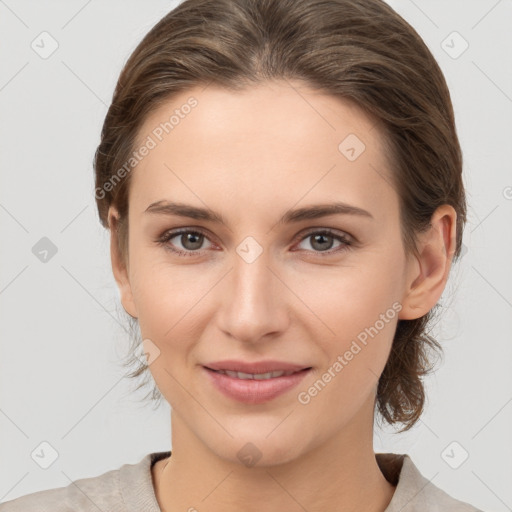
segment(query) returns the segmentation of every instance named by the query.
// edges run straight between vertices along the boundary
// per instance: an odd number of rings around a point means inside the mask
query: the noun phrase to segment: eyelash
[[[173,248],[168,242],[173,238],[183,233],[198,235],[202,235],[208,239],[208,235],[203,231],[199,229],[181,228],[182,229],[173,230],[164,232],[161,236],[156,239],[157,244],[178,255],[187,257],[200,255],[203,250],[190,250],[186,251]],[[303,235],[298,241],[299,243],[313,235],[324,235],[331,236],[344,244],[336,249],[331,249],[327,251],[308,251],[319,255],[322,257],[332,256],[334,254],[343,252],[350,249],[353,243],[349,237],[340,234],[328,228],[324,228],[319,230],[312,230]]]

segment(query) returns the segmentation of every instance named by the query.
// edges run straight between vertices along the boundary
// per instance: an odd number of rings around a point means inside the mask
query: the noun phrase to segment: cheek
[[[139,316],[138,321],[142,338],[151,340],[158,355],[150,365],[149,369],[156,384],[166,401],[180,411],[190,398],[179,383],[187,382],[189,368],[186,363],[193,347],[199,336],[201,308],[200,304],[201,298],[208,292],[207,276],[200,277],[191,264],[187,267],[179,267],[173,266],[163,259],[145,258],[142,254],[134,267],[132,289]]]
[[[322,330],[322,335],[318,340],[325,340],[328,346],[332,346],[336,339],[343,344],[377,323],[386,338],[389,334],[389,320],[397,321],[397,309],[401,295],[401,263],[398,257],[394,258],[395,264],[386,265],[384,255],[375,253],[357,262],[350,261],[350,265],[320,269],[306,277],[302,275],[294,282],[292,276],[288,276],[294,284],[294,291],[305,303],[309,312],[306,318],[313,318],[307,322],[314,329],[317,336]],[[379,321],[382,315],[387,315],[385,327]],[[394,259],[389,257],[389,262]]]
[[[315,315],[308,323],[311,336],[324,354],[324,363],[315,378],[321,378],[320,388],[327,382],[326,386],[336,394],[335,400],[341,400],[346,404],[360,402],[356,397],[364,398],[376,384],[389,356],[401,306],[400,301],[400,260],[397,256],[395,266],[385,264],[386,258],[375,254],[375,262],[353,267],[338,268],[330,273],[317,273],[315,279],[302,280],[300,293],[307,298],[306,302]]]
[[[191,365],[195,364],[191,357],[194,348],[200,338],[205,327],[205,320],[212,315],[211,294],[219,275],[204,270],[201,272],[196,264],[173,266],[165,256],[144,256],[141,252],[133,267],[132,288],[138,314],[138,321],[142,338],[151,340],[157,347],[158,356],[150,365],[149,369],[158,387],[167,401],[176,407],[188,396],[178,383],[185,382],[190,378]]]
[[[322,327],[322,335],[317,334],[314,338],[324,355],[323,364],[299,390],[298,401],[306,407],[304,411],[312,420],[327,410],[331,410],[333,414],[333,427],[339,428],[353,417],[371,398],[375,393],[378,382],[389,356],[401,306],[398,301],[391,302],[389,293],[378,294],[360,289],[357,295],[355,289],[352,298],[339,295],[337,304],[333,305],[335,301],[324,304],[322,320],[328,324],[333,333]]]
[[[134,244],[132,257],[131,274],[130,280],[133,298],[137,308],[141,330],[145,327],[147,331],[151,331],[153,335],[162,340],[166,331],[192,308],[198,303],[208,288],[208,272],[201,272],[195,264],[173,264],[164,249],[149,248]]]

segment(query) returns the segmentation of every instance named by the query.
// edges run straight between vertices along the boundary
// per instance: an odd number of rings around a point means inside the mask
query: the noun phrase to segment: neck
[[[391,499],[396,488],[386,480],[377,463],[373,449],[373,429],[369,429],[369,435],[362,436],[360,428],[354,431],[343,431],[312,449],[306,450],[297,458],[282,464],[247,467],[240,463],[220,457],[198,439],[178,417],[172,416],[172,457],[157,462],[153,469],[156,496],[163,512],[178,510],[202,510],[210,512],[238,512],[242,507],[245,511],[280,510],[317,512],[334,509],[339,512],[353,512],[361,510],[368,512],[384,512]]]

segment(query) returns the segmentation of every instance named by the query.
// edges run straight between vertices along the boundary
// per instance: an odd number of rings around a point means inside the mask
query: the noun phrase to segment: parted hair
[[[429,228],[432,215],[439,205],[450,204],[457,213],[454,261],[460,257],[463,231],[466,220],[466,201],[462,175],[462,157],[449,90],[440,67],[419,34],[383,0],[185,0],[161,19],[145,36],[127,60],[119,77],[103,126],[94,161],[97,208],[102,225],[108,229],[107,213],[111,204],[117,208],[121,219],[116,227],[121,255],[127,259],[129,171],[119,181],[119,173],[134,151],[140,129],[147,116],[175,94],[201,84],[216,84],[234,92],[270,80],[298,80],[315,89],[355,104],[374,121],[384,140],[393,186],[398,194],[402,240],[405,252],[417,255],[417,235]],[[390,424],[403,424],[401,431],[409,430],[418,420],[425,407],[424,376],[433,370],[433,355],[442,355],[442,346],[429,332],[439,303],[425,315],[413,320],[399,319],[388,360],[377,384],[376,411]],[[124,364],[132,369],[130,377],[146,376],[140,387],[150,382],[148,367],[134,354],[136,344],[140,342],[136,319],[129,317],[134,342]],[[158,402],[162,397],[155,384],[150,397]],[[112,186],[116,172],[119,183]]]

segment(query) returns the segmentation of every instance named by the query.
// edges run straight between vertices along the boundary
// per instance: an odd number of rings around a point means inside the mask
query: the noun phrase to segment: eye
[[[166,232],[157,239],[157,243],[163,246],[167,249],[184,256],[193,256],[199,254],[201,251],[203,243],[207,239],[206,234],[201,231],[193,230],[187,228],[185,229],[170,231]],[[178,240],[173,243],[169,243],[174,239]],[[181,244],[181,248],[179,245],[176,249],[176,243]]]
[[[325,229],[317,231],[311,231],[301,238],[301,243],[310,239],[309,245],[313,248],[313,252],[319,253],[323,256],[321,253],[327,253],[324,255],[331,255],[349,249],[352,244],[351,239],[346,235],[337,233],[329,229]],[[337,248],[332,249],[333,245],[336,240],[340,242]]]
[[[209,240],[206,234],[200,230],[188,228],[184,228],[177,230],[173,230],[165,232],[156,240],[157,244],[161,245],[167,250],[171,251],[181,256],[195,256],[212,246],[210,241],[210,246],[205,249],[203,246],[205,240]],[[338,233],[329,229],[318,230],[318,227],[316,231],[311,231],[300,239],[300,244],[309,239],[311,239],[310,245],[314,250],[305,249],[311,252],[317,253],[322,256],[326,256],[341,252],[350,248],[352,241],[347,235]],[[332,249],[335,240],[339,242],[338,247]],[[175,239],[175,242],[170,242]]]

